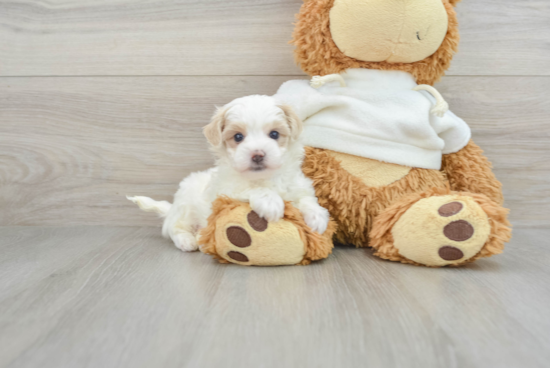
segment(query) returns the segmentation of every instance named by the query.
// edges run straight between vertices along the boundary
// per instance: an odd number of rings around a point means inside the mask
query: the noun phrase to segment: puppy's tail
[[[137,196],[131,197],[127,196],[126,198],[139,206],[140,209],[146,212],[153,212],[158,214],[162,217],[166,217],[172,205],[166,201],[156,201],[152,199],[147,197]]]

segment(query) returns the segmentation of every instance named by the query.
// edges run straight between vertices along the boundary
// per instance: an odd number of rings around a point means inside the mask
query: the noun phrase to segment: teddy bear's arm
[[[483,150],[471,140],[468,144],[458,152],[444,155],[443,158],[442,169],[447,175],[452,191],[464,191],[473,193],[484,194],[498,204],[503,204],[502,184],[497,179],[492,171],[492,166],[488,159],[483,155]]]

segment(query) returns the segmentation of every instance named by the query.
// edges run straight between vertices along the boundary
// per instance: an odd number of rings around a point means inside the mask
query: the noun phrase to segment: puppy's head
[[[297,140],[302,131],[302,123],[289,106],[280,105],[273,97],[255,95],[238,99],[219,109],[214,116],[210,124],[204,128],[204,134],[218,156],[222,159],[226,159],[231,166],[240,173],[253,177],[262,178],[267,177],[283,165],[285,154]]]

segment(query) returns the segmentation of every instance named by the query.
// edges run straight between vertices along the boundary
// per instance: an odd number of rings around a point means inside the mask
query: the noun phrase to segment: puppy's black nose
[[[252,160],[253,162],[258,164],[262,162],[263,162],[264,158],[264,155],[256,154],[252,157]]]

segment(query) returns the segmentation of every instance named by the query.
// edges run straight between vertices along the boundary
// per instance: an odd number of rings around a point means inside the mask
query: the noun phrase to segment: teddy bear
[[[335,222],[323,236],[309,232],[291,206],[287,204],[288,217],[275,224],[263,224],[274,229],[267,238],[250,222],[248,205],[221,198],[215,205],[202,241],[202,250],[223,261],[247,265],[303,264],[328,257],[332,250],[331,235],[339,243],[372,248],[375,256],[388,260],[428,267],[457,266],[500,253],[511,236],[511,229],[503,203],[501,184],[492,172],[491,164],[471,138],[471,130],[464,121],[452,113],[443,97],[433,86],[445,74],[458,47],[459,35],[455,7],[459,0],[305,0],[298,14],[292,41],[297,63],[313,79],[289,81],[282,85],[274,97],[293,107],[305,124],[304,137],[307,148],[302,171],[313,180],[319,203],[327,209]],[[244,231],[239,236],[249,246],[241,248],[228,230],[237,227]],[[316,238],[309,241],[304,233]],[[292,259],[289,249],[296,249]]]

